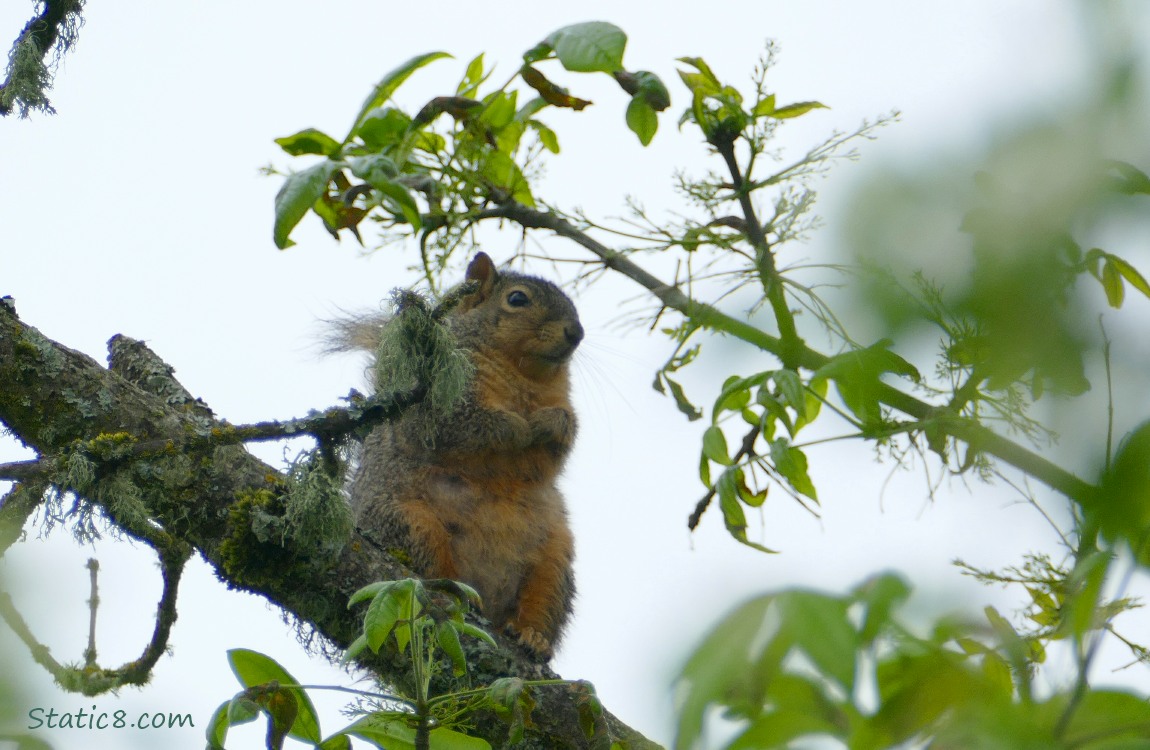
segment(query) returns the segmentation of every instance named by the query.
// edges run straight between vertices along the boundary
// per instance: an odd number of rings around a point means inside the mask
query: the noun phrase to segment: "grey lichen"
[[[318,555],[325,558],[333,557],[343,548],[350,536],[353,523],[352,512],[342,493],[343,472],[339,466],[331,466],[318,449],[300,454],[288,469],[283,532],[283,544],[312,556]]]
[[[430,418],[425,420],[430,428],[452,411],[467,391],[474,373],[474,366],[466,352],[460,348],[455,336],[443,321],[446,310],[455,302],[447,299],[434,310],[421,295],[401,289],[393,294],[393,301],[396,311],[393,318],[380,329],[379,340],[375,351],[374,386],[378,392],[396,392],[424,385],[428,391],[418,410]]]

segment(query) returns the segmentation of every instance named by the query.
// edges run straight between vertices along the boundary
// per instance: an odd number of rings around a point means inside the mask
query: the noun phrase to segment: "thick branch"
[[[599,258],[603,265],[639,283],[668,307],[677,310],[703,327],[734,336],[775,355],[784,361],[789,352],[783,341],[745,322],[732,317],[712,306],[692,299],[676,286],[668,285],[633,262],[623,253],[603,245],[560,216],[509,202],[480,214],[479,218],[498,217],[509,219],[526,228],[548,229],[582,246]],[[1037,454],[973,421],[952,417],[940,421],[940,428],[949,435],[967,443],[974,449],[995,457],[1035,478],[1068,497],[1080,502],[1088,502],[1098,494],[1096,487]],[[938,418],[940,409],[883,382],[879,388],[879,401],[918,420]],[[799,367],[815,371],[828,363],[831,358],[804,345],[794,358]]]
[[[342,648],[350,644],[361,630],[362,612],[346,609],[351,594],[372,581],[407,577],[410,572],[371,540],[355,531],[336,559],[317,559],[315,550],[294,550],[260,539],[253,529],[252,506],[263,498],[277,498],[283,483],[279,472],[236,446],[204,446],[190,452],[174,452],[107,469],[97,478],[129,482],[138,489],[147,514],[141,519],[117,507],[117,497],[89,497],[129,533],[144,533],[132,525],[142,523],[196,547],[229,586],[260,594],[315,630],[327,642]],[[115,371],[106,370],[89,357],[56,344],[18,320],[10,298],[0,299],[0,383],[0,420],[47,461],[76,442],[124,432],[144,440],[182,442],[188,436],[227,427],[205,416],[211,413],[174,381],[168,368],[142,345],[122,347],[113,341]],[[541,691],[527,748],[576,748],[586,746],[573,698],[566,690]],[[551,670],[536,664],[513,642],[497,633],[499,649],[480,642],[465,642],[472,679],[480,685],[499,677],[558,678]],[[636,749],[657,746],[608,715],[611,731]],[[403,672],[403,665],[380,658],[368,666],[384,679]],[[498,745],[500,726],[483,723],[485,735]],[[122,358],[144,358],[138,368]],[[259,508],[264,513],[275,509],[270,504]]]

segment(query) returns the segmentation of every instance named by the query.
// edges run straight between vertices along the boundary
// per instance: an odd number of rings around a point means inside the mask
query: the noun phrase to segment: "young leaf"
[[[504,191],[514,200],[528,207],[534,207],[535,203],[528,182],[519,167],[511,157],[501,151],[497,151],[489,154],[482,166],[481,171],[482,176],[494,187]]]
[[[317,746],[315,750],[351,750],[352,747],[350,737],[345,734],[340,733],[326,739]]]
[[[1107,265],[1112,265],[1122,277],[1136,289],[1146,296],[1150,298],[1150,283],[1130,264],[1124,260],[1114,255],[1107,255]]]
[[[567,70],[575,72],[601,72],[612,73],[623,68],[622,59],[627,39],[626,34],[618,27],[610,23],[594,21],[568,26],[555,31],[544,40],[553,50],[561,63]]]
[[[859,637],[848,615],[848,603],[841,598],[810,591],[793,590],[784,592],[776,597],[779,615],[797,646],[803,650],[823,675],[830,677],[844,687],[847,695],[853,693]]]
[[[823,108],[827,108],[826,105],[816,101],[810,101],[796,103],[775,108],[768,115],[776,119],[787,119],[800,116],[814,109]]]
[[[691,655],[676,681],[676,712],[678,719],[674,748],[695,748],[704,727],[704,720],[710,707],[728,705],[733,680],[747,672],[748,656],[743,648],[732,648],[732,644],[752,644],[761,632],[772,597],[763,595],[743,605],[726,617],[713,629]]]
[[[704,432],[703,441],[703,455],[712,461],[728,467],[733,463],[729,455],[724,433],[718,426],[713,425]]]
[[[350,735],[358,737],[388,750],[415,750],[415,730],[410,724],[413,718],[412,714],[393,712],[375,712],[362,717],[333,736]]]
[[[556,154],[560,153],[560,147],[556,133],[546,125],[536,119],[527,120],[527,126],[531,128],[535,131],[540,143],[552,154]]]
[[[389,182],[398,176],[399,172],[398,167],[392,159],[385,155],[376,153],[352,158],[347,161],[349,168],[354,175],[373,185],[380,183]]]
[[[231,701],[226,701],[217,708],[208,724],[205,732],[208,750],[224,750],[224,744],[230,724],[229,717],[229,709]]]
[[[334,158],[340,153],[341,145],[334,138],[314,128],[309,128],[289,136],[275,139],[275,141],[284,151],[293,156],[309,154],[315,154],[327,156]]]
[[[467,674],[466,658],[460,641],[455,622],[448,620],[436,623],[436,635],[439,646],[451,663],[453,675],[458,678]]]
[[[345,166],[342,162],[324,160],[324,161],[300,172],[289,175],[277,193],[275,200],[275,219],[273,231],[273,238],[277,248],[285,249],[295,244],[289,237],[292,230],[325,192],[332,177]]]
[[[400,110],[390,107],[376,108],[368,113],[358,127],[357,134],[368,148],[378,150],[397,144],[401,141],[412,123],[412,119]]]
[[[817,492],[809,476],[806,456],[801,450],[790,445],[786,438],[780,438],[770,442],[770,455],[776,471],[786,479],[793,489],[817,502]]]
[[[487,631],[465,622],[461,624],[457,624],[457,628],[460,633],[482,640],[493,646],[497,645],[495,640]]]
[[[398,582],[390,582],[396,584],[380,591],[371,602],[365,615],[364,624],[364,634],[372,651],[377,653],[394,629],[397,622],[404,612],[408,592],[398,590]]]
[[[650,144],[658,128],[658,116],[649,103],[639,96],[635,96],[631,101],[626,110],[626,121],[628,126],[638,137],[642,145],[646,146]]]
[[[234,673],[243,686],[250,688],[274,681],[282,685],[298,685],[298,681],[273,659],[261,653],[246,649],[233,649],[228,651],[228,658]],[[290,736],[317,744],[322,737],[319,727],[318,715],[306,692],[297,688],[285,688],[294,698],[295,708],[290,725]],[[276,701],[276,707],[285,708],[285,704]]]
[[[367,98],[356,117],[354,124],[345,142],[349,142],[369,112],[383,105],[406,79],[417,70],[436,60],[452,56],[444,52],[434,52],[415,56],[391,71],[375,86],[372,92]]]
[[[1101,282],[1105,292],[1107,299],[1109,305],[1114,308],[1120,308],[1124,298],[1124,285],[1122,280],[1122,276],[1109,256],[1102,266],[1102,273]]]
[[[909,597],[911,587],[900,577],[891,573],[885,573],[871,578],[856,587],[852,593],[857,600],[866,604],[866,610],[860,634],[863,643],[868,645],[874,641],[891,622],[891,614],[894,608]]]
[[[396,205],[404,218],[412,227],[412,232],[418,232],[422,227],[422,216],[416,203],[409,190],[397,182],[381,178],[378,182],[371,183],[375,187]]]
[[[470,98],[474,98],[478,88],[484,79],[484,54],[480,53],[470,61],[466,69],[464,77],[457,88],[457,95]]]
[[[796,371],[786,369],[774,372],[772,377],[787,406],[793,409],[797,415],[796,422],[803,422],[807,415],[807,403],[805,391],[801,378]]]
[[[682,57],[677,59],[698,69],[699,73],[690,73],[679,71],[680,76],[684,83],[697,97],[717,95],[722,90],[722,85],[705,61],[701,58],[693,57]]]
[[[777,551],[751,541],[747,538],[746,531],[747,524],[745,514],[740,501],[740,488],[746,486],[744,473],[742,469],[732,467],[727,469],[720,475],[716,488],[725,525],[729,533],[738,541],[750,547],[769,554],[776,554]]]

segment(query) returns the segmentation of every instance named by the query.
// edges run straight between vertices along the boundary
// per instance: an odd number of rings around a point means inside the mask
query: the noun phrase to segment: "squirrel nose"
[[[564,327],[564,334],[567,341],[573,348],[581,342],[584,337],[584,330],[581,324],[577,321],[572,324]]]

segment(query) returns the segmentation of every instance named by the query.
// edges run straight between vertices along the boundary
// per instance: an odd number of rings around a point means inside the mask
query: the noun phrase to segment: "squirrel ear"
[[[480,284],[476,295],[480,302],[488,297],[498,278],[498,273],[492,260],[487,254],[481,251],[476,254],[468,266],[465,279],[469,281],[476,281]]]

